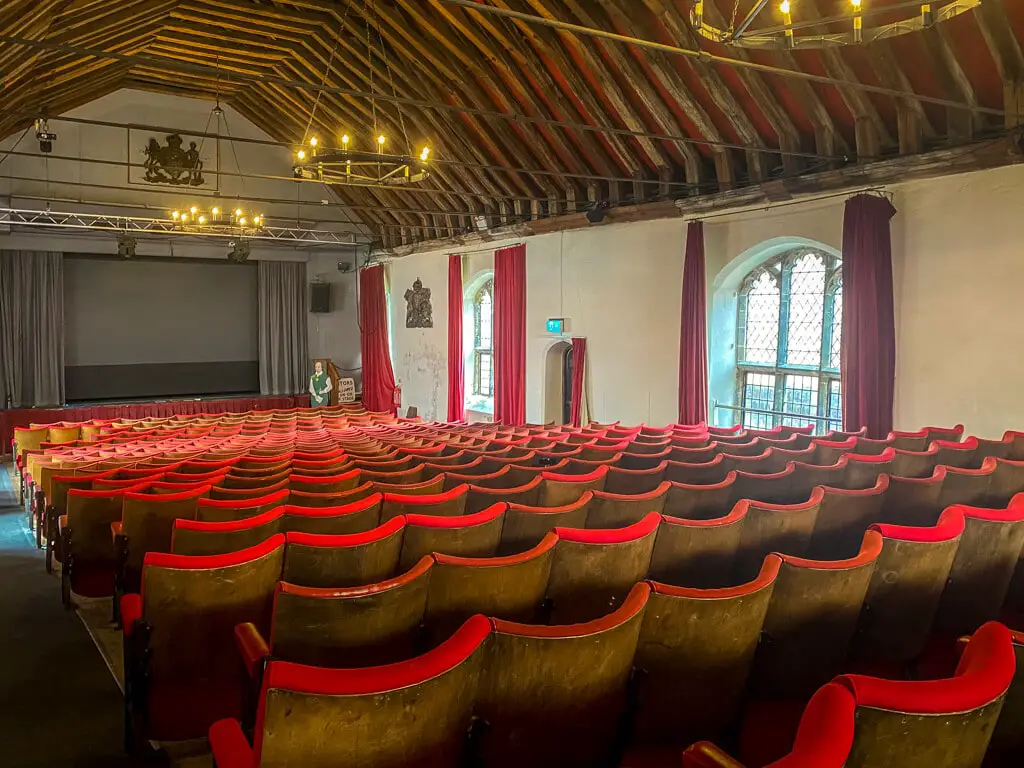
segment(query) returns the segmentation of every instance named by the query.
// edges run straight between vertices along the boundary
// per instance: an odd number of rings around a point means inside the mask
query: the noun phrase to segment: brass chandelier
[[[382,133],[375,136],[376,151],[365,151],[351,147],[352,139],[348,134],[343,134],[340,141],[341,146],[336,148],[324,148],[316,137],[312,137],[295,154],[293,172],[294,178],[337,184],[373,186],[397,186],[420,182],[429,175],[428,163],[430,154],[430,147],[423,147],[418,156],[385,153],[386,138]]]
[[[861,44],[922,30],[971,10],[981,4],[981,0],[843,0],[846,9],[833,16],[822,16],[814,2],[807,0],[736,0],[730,19],[709,19],[708,6],[716,0],[693,0],[690,16],[693,27],[705,38],[721,44],[748,48],[775,49],[823,48]],[[740,13],[744,5],[748,9],[741,18]]]

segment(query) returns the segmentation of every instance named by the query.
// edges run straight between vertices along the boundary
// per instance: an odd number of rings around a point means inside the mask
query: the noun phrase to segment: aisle
[[[0,699],[3,703],[3,715],[0,719],[0,764],[6,768],[110,768],[126,765],[122,752],[122,696],[87,631],[74,612],[66,611],[61,604],[57,578],[44,572],[43,557],[29,537],[21,509],[17,507],[7,467],[0,465],[0,680]]]

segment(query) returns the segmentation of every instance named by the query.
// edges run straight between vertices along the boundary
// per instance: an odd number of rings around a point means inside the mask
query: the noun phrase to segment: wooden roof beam
[[[1024,58],[1020,45],[1013,32],[1005,7],[1005,0],[987,0],[974,9],[975,18],[998,70],[1003,83],[1004,95],[1005,124],[1007,128],[1016,128],[1024,123]]]
[[[946,36],[943,24],[936,24],[921,31],[925,49],[931,60],[933,71],[947,98],[955,99],[974,106],[978,104],[972,84],[963,69]],[[947,138],[952,144],[972,140],[983,128],[982,113],[948,107],[946,111],[947,125],[946,130]]]

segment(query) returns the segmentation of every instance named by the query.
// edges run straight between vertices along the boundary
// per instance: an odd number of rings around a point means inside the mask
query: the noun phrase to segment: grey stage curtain
[[[51,406],[64,405],[64,340],[63,257],[61,253],[1,250],[0,255],[0,405],[6,405],[9,396],[13,407]]]
[[[259,314],[259,365],[261,393],[265,395],[291,395],[306,391],[309,364],[308,341],[308,297],[306,281],[306,264],[301,262],[262,261],[258,261]]]

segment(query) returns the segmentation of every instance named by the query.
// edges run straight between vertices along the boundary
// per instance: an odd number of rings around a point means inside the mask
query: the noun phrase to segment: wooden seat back
[[[400,569],[408,568],[421,558],[435,552],[466,557],[489,557],[496,554],[501,537],[501,531],[507,504],[499,502],[474,515],[444,516],[411,514],[405,517],[406,525],[399,564]]]
[[[405,526],[405,518],[396,518],[365,533],[335,535],[331,536],[300,533],[288,533],[284,567],[282,579],[296,585],[312,587],[344,587],[365,585],[385,580],[397,572]]]
[[[539,544],[545,537],[557,527],[578,528],[586,528],[595,493],[587,490],[576,502],[559,507],[540,507],[513,503],[508,505],[505,515],[498,552],[503,555],[523,552]]]

